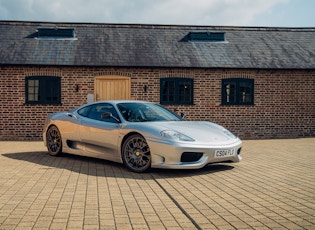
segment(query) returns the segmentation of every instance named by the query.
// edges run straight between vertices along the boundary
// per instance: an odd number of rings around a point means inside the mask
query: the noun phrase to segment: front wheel
[[[150,150],[148,145],[146,141],[141,135],[136,134],[127,138],[123,144],[122,151],[122,159],[125,166],[130,170],[137,173],[144,172],[150,168],[151,164],[151,159]]]
[[[50,126],[46,133],[47,148],[49,152],[49,154],[55,156],[61,153],[62,151],[62,141],[60,132],[56,126]]]

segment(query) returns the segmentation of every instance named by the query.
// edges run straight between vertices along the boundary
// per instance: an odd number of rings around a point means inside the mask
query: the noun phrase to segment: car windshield
[[[125,102],[127,103],[121,103],[117,104],[117,106],[125,120],[131,122],[136,122],[157,121],[177,121],[181,120],[179,116],[176,115],[167,109],[157,104],[151,103]]]

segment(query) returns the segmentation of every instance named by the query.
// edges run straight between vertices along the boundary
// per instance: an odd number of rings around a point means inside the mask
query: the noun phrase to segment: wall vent
[[[185,42],[225,42],[225,32],[190,32],[180,41]]]

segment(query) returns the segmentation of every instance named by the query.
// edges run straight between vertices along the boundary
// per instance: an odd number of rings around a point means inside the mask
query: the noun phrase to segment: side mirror
[[[112,113],[108,112],[101,114],[101,118],[104,119],[112,118]]]
[[[181,111],[180,116],[183,120],[186,116],[186,114],[182,112]]]
[[[107,119],[112,118],[118,123],[120,122],[120,120],[114,116],[113,117],[112,113],[108,112],[101,114],[101,118],[103,119]]]

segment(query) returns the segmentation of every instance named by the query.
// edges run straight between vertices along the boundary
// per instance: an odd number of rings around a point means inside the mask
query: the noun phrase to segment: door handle
[[[75,115],[70,113],[67,113],[67,116],[77,119],[79,118]]]

